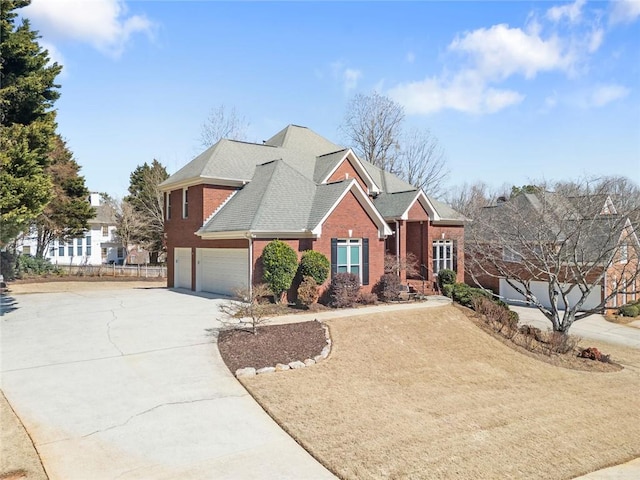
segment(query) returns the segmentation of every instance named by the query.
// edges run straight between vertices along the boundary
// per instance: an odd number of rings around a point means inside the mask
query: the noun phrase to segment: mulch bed
[[[319,355],[326,344],[325,332],[320,322],[316,321],[303,322],[289,324],[264,326],[258,327],[258,335],[242,330],[222,330],[218,337],[218,345],[220,353],[225,363],[233,374],[238,368],[253,367],[257,369],[265,367],[274,367],[277,363],[287,364],[293,361],[302,361]]]

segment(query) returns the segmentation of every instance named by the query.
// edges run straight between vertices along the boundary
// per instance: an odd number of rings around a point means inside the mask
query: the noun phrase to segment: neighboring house
[[[467,283],[477,283],[493,292],[509,303],[539,303],[548,309],[552,308],[553,296],[557,298],[559,309],[565,308],[562,290],[566,293],[568,306],[577,305],[587,287],[591,289],[578,311],[599,311],[603,308],[615,308],[628,302],[640,299],[640,282],[638,256],[640,252],[640,244],[631,219],[617,211],[610,195],[564,196],[551,192],[540,191],[536,193],[521,193],[509,199],[501,198],[496,205],[484,208],[467,231]],[[530,296],[523,295],[524,282],[529,282]]]
[[[88,221],[89,229],[82,237],[63,241],[57,239],[51,242],[45,255],[54,265],[98,265],[109,263],[122,264],[125,257],[125,251],[121,243],[115,235],[116,227],[115,212],[111,206],[102,204],[98,193],[91,193],[89,200],[96,213],[95,217]],[[36,235],[31,235],[23,238],[17,247],[18,252],[24,254],[36,254]]]
[[[421,272],[428,290],[438,269],[455,268],[463,279],[463,216],[395,176],[359,159],[352,151],[334,144],[305,127],[290,125],[262,144],[256,144],[223,139],[202,153],[160,185],[165,197],[165,231],[167,243],[168,286],[229,295],[262,281],[261,255],[265,245],[275,238],[285,241],[300,255],[306,250],[317,250],[331,260],[332,272],[352,272],[359,276],[364,290],[369,291],[383,273],[385,252],[389,252],[401,258],[412,252],[422,266]],[[422,287],[421,276],[409,280]]]

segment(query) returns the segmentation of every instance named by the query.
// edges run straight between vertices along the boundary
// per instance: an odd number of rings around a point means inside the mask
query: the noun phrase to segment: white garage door
[[[191,248],[174,248],[174,288],[185,288],[192,289],[191,279],[192,271],[191,252]]]
[[[249,264],[248,249],[206,248],[196,250],[196,290],[233,296],[237,291],[248,288]]]
[[[548,283],[544,282],[535,281],[531,283],[531,291],[536,297],[545,307],[550,308],[551,304],[550,298],[548,292]],[[521,304],[524,297],[508,284],[505,280],[500,279],[500,294],[507,303]],[[595,308],[601,303],[601,288],[598,286],[592,290],[583,304],[580,310],[587,310]],[[568,300],[570,305],[575,305],[581,296],[580,290],[576,287],[570,292]],[[564,303],[560,297],[557,302],[560,310],[565,308]]]

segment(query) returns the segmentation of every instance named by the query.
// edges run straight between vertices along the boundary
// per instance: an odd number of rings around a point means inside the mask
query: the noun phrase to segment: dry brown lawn
[[[557,367],[523,355],[491,337],[452,306],[327,321],[334,344],[329,360],[308,368],[242,379],[247,389],[292,436],[340,478],[356,478],[567,479],[640,457],[640,351],[590,342],[588,346],[597,346],[626,368],[612,373],[578,371]]]

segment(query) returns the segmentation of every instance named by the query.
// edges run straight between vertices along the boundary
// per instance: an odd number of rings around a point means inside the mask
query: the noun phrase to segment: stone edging
[[[312,358],[305,359],[304,361],[293,361],[287,364],[280,364],[280,363],[273,367],[265,367],[258,369],[251,367],[247,367],[236,370],[235,375],[237,378],[244,377],[252,377],[257,375],[307,367],[313,365],[322,361],[328,357],[331,351],[332,340],[331,340],[328,327],[323,323],[321,323],[325,333],[326,343],[320,354]]]

